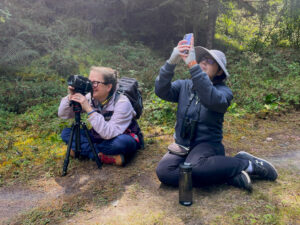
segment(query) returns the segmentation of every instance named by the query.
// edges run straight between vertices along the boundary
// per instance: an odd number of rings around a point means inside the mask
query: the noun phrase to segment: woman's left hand
[[[81,106],[84,111],[88,112],[92,110],[92,108],[89,103],[86,97],[79,93],[75,93],[75,94],[71,96],[70,100],[72,100],[81,104]]]

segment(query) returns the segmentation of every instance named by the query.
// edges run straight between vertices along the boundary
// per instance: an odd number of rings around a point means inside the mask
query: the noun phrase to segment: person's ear
[[[216,75],[219,76],[223,74],[223,70],[221,69],[219,69]]]
[[[107,87],[108,92],[110,92],[112,88],[112,84],[110,83],[106,85]]]

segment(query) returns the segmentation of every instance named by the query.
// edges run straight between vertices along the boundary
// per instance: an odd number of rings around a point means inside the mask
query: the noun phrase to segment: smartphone
[[[184,44],[186,45],[190,45],[191,43],[191,38],[193,37],[193,33],[187,33],[189,34],[185,34],[183,39],[187,41],[188,42]]]
[[[183,45],[190,45],[191,43],[191,38],[193,37],[193,33],[187,33],[189,34],[185,34],[183,40],[186,40],[188,42]],[[185,54],[189,54],[188,53],[187,49],[186,51],[184,51]]]

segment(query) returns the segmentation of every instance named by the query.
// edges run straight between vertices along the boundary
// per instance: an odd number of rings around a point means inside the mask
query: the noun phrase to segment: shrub
[[[1,109],[6,111],[20,113],[25,113],[26,109],[34,105],[45,103],[53,99],[63,95],[66,91],[66,87],[62,86],[62,84],[58,82],[50,80],[46,81],[41,81],[29,80],[31,81],[20,80],[10,81],[2,80],[0,84],[0,99]]]
[[[143,118],[147,118],[148,125],[161,126],[159,127],[167,126],[172,127],[174,124],[176,120],[176,114],[177,104],[165,101],[156,96],[155,93],[152,92],[146,100],[144,104],[145,110],[143,117]]]
[[[282,52],[278,49],[267,49],[264,53],[260,55],[256,53],[248,52],[230,52],[227,54],[228,62],[228,68],[231,75],[228,81],[228,85],[232,88],[234,95],[234,101],[240,108],[244,108],[249,112],[257,112],[266,108],[270,110],[285,110],[291,106],[297,108],[299,104],[300,88],[300,79],[299,75],[300,71],[300,67],[296,57],[293,59],[293,54],[285,55],[289,53]]]

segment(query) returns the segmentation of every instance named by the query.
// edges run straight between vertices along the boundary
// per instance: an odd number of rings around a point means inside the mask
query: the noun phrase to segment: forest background
[[[253,115],[266,120],[273,115],[280,115],[300,110],[300,0],[189,0],[185,1],[175,0],[72,0],[1,0],[0,5],[0,165],[0,185],[5,185],[8,181],[28,179],[35,176],[32,172],[34,167],[51,176],[58,176],[65,150],[60,137],[62,129],[71,125],[72,121],[65,121],[57,118],[57,109],[61,98],[67,94],[67,79],[70,75],[77,74],[88,76],[89,68],[93,65],[108,66],[118,70],[121,76],[134,77],[139,81],[144,100],[144,116],[139,120],[146,137],[146,144],[152,144],[153,133],[172,134],[175,118],[176,105],[159,99],[154,93],[154,81],[160,68],[171,53],[173,48],[185,33],[194,32],[195,44],[224,51],[227,57],[228,69],[231,76],[227,83],[234,93],[234,99],[227,113],[233,118],[242,118],[248,115]],[[176,78],[189,78],[189,72],[182,62],[176,69]]]

